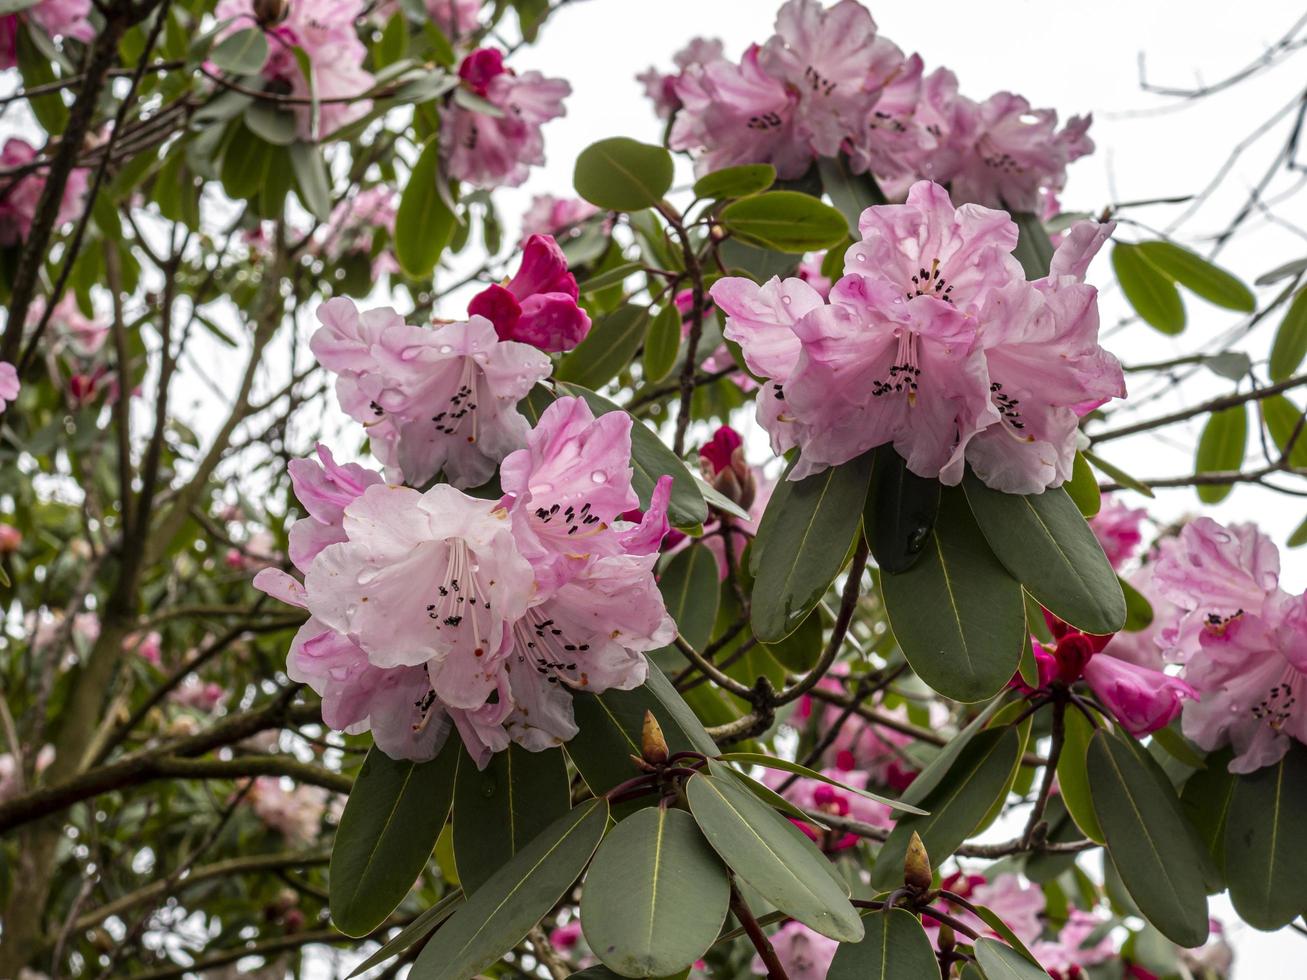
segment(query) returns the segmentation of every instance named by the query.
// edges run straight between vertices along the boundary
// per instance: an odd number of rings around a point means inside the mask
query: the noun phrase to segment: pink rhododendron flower
[[[15,366],[8,362],[0,362],[0,411],[17,400],[21,388],[21,384]]]
[[[262,776],[255,779],[247,799],[255,813],[269,828],[281,834],[292,844],[309,844],[318,836],[327,805],[328,791],[321,787],[301,783],[290,790],[284,788],[280,779],[276,777]]]
[[[533,196],[531,205],[522,217],[521,232],[524,240],[534,235],[560,236],[599,212],[595,206],[579,198],[560,198],[547,194]]]
[[[591,324],[589,316],[577,304],[578,286],[565,257],[554,239],[547,235],[532,235],[524,242],[521,262],[517,273],[503,285],[492,284],[474,297],[468,305],[468,314],[484,316],[492,322],[500,340],[527,343],[549,353],[571,350],[588,334]]]
[[[73,353],[82,358],[92,358],[101,350],[111,328],[105,320],[87,318],[82,314],[75,295],[68,291],[55,306],[49,317],[49,325],[55,337],[59,338]],[[33,304],[28,316],[29,323],[36,324],[44,314],[45,300],[39,297]]]
[[[995,912],[1022,941],[1028,944],[1036,940],[1043,931],[1043,915],[1046,903],[1042,889],[1025,881],[1014,873],[1000,873],[991,880],[981,875],[955,873],[943,879],[942,888],[960,896],[973,904],[985,906]],[[968,910],[945,899],[943,902],[950,914],[982,935],[996,935],[989,925]],[[925,917],[922,922],[934,942],[938,932],[938,924]]]
[[[160,666],[162,658],[162,637],[158,631],[150,631],[144,634],[134,633],[127,636],[123,644],[124,649],[134,653],[147,662],[155,666]]]
[[[723,43],[719,40],[696,37],[673,56],[673,62],[678,70],[673,73],[664,73],[652,66],[635,78],[642,83],[645,95],[653,102],[656,117],[669,120],[682,104],[675,88],[678,78],[689,70],[724,59]]]
[[[288,467],[295,496],[308,512],[308,517],[293,524],[289,533],[289,556],[296,567],[302,570],[328,545],[348,540],[343,528],[344,509],[361,495],[368,487],[384,483],[381,475],[357,464],[337,464],[328,448],[320,443],[316,448],[317,462],[311,459],[292,459]]]
[[[376,231],[383,231],[388,239],[392,238],[398,207],[398,194],[393,187],[377,185],[362,190],[351,198],[341,201],[334,209],[324,232],[315,244],[315,250],[329,261],[338,262],[351,254],[360,254],[371,257],[373,277],[398,271],[398,263],[388,248],[373,256]]]
[[[1102,963],[1114,957],[1116,952],[1110,935],[1105,935],[1093,945],[1087,947],[1083,945],[1104,922],[1100,917],[1073,907],[1068,910],[1068,918],[1054,940],[1042,940],[1029,944],[1030,951],[1045,969],[1059,980],[1070,980],[1083,975],[1083,969]]]
[[[89,19],[92,6],[90,0],[39,0],[34,5],[14,14],[0,15],[0,70],[17,67],[17,36],[23,21],[28,20],[50,37],[72,39],[87,43],[95,38],[95,30]]]
[[[188,677],[169,694],[168,700],[175,704],[205,713],[211,713],[223,704],[228,696],[227,690],[215,682],[205,682],[192,675]]]
[[[11,246],[25,239],[30,231],[45,184],[46,178],[43,168],[38,167],[13,181],[0,198],[0,246]],[[56,225],[62,225],[78,217],[82,209],[88,186],[87,171],[77,168],[70,173],[65,184],[56,220]],[[37,160],[37,150],[23,138],[9,137],[0,150],[0,169],[9,169],[27,166]]]
[[[889,828],[894,823],[890,807],[850,791],[815,779],[802,777],[792,780],[789,774],[779,770],[766,769],[762,781],[802,809],[851,819],[877,827]],[[828,853],[855,847],[860,841],[859,836],[836,829],[828,831],[809,823],[793,820],[799,829]],[[867,789],[868,779],[867,772],[826,769],[822,774],[856,789]]]
[[[1116,495],[1107,495],[1103,500],[1098,514],[1088,520],[1089,526],[1098,540],[1113,568],[1119,571],[1135,554],[1142,541],[1141,523],[1148,516],[1145,509],[1127,507]]]
[[[458,69],[462,86],[502,110],[502,116],[489,116],[452,100],[442,112],[442,147],[449,176],[487,190],[499,186],[518,186],[525,181],[530,167],[545,163],[542,124],[565,114],[563,100],[572,90],[563,79],[548,79],[535,70],[519,74],[504,65],[502,52],[484,47],[468,54]]]
[[[342,409],[367,427],[373,453],[387,468],[391,477],[422,486],[441,471],[457,487],[476,486],[487,481],[502,458],[524,444],[528,426],[516,405],[535,383],[547,377],[552,367],[546,354],[526,344],[499,341],[492,323],[480,316],[431,328],[408,326],[393,309],[381,308],[361,314],[350,300],[336,297],[319,306],[318,317],[324,326],[315,333],[309,345],[323,366],[337,374],[337,393]]]
[[[833,282],[822,273],[821,268],[826,252],[805,254],[797,269],[797,276],[807,283],[825,300],[828,296]]]
[[[311,96],[322,101],[315,106],[318,112],[318,131],[314,131],[313,111],[307,104],[295,108],[301,139],[311,140],[321,139],[367,114],[371,108],[370,100],[359,98],[374,85],[373,76],[362,67],[368,52],[354,26],[364,12],[363,0],[298,0],[287,4],[287,17],[272,25],[260,25],[252,0],[220,0],[214,12],[218,21],[231,21],[222,32],[227,35],[258,26],[267,34],[270,54],[261,72],[265,79],[289,86],[291,94],[303,98]],[[306,80],[294,53],[297,47],[308,56],[312,78]]]
[[[787,921],[770,939],[779,960],[790,980],[825,980],[839,946],[837,941],[824,936],[796,921]],[[769,970],[758,955],[751,965],[752,972],[759,976],[769,976]]]
[[[453,41],[476,31],[479,26],[479,17],[481,6],[481,0],[425,0],[425,5],[435,24]]]

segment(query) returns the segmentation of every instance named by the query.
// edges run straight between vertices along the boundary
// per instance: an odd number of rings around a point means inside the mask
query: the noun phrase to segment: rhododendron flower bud
[[[21,388],[21,384],[15,367],[12,363],[0,361],[0,411],[17,400]]]
[[[0,524],[0,553],[8,554],[18,551],[22,545],[23,537],[21,532],[10,524]]]
[[[742,437],[733,429],[725,425],[718,428],[712,439],[699,449],[700,462],[704,477],[714,488],[746,510],[753,505],[757,489],[753,470],[744,458]]]
[[[442,150],[448,175],[484,189],[522,184],[531,166],[545,163],[541,125],[566,113],[561,102],[572,90],[562,79],[548,79],[535,70],[518,74],[503,65],[503,53],[486,47],[471,52],[459,66],[459,77],[467,89],[503,111],[499,116],[490,116],[452,100],[442,111]]]
[[[1179,715],[1185,701],[1197,699],[1197,691],[1182,679],[1149,669],[1109,655],[1091,657],[1082,670],[1084,679],[1102,702],[1127,731],[1138,738],[1169,725]]]
[[[522,341],[550,353],[570,350],[586,337],[591,325],[590,317],[577,304],[578,286],[565,257],[554,239],[546,235],[531,235],[524,244],[521,264],[516,274],[503,285],[493,284],[474,297],[468,305],[468,314],[484,316],[492,322],[501,341]]]
[[[923,842],[917,832],[913,831],[907,846],[904,863],[904,886],[917,894],[923,894],[929,891],[933,882],[930,860]]]
[[[669,756],[669,752],[666,740],[658,720],[651,711],[646,710],[643,718],[641,740],[641,754],[643,761],[652,765],[661,765],[666,763]]]

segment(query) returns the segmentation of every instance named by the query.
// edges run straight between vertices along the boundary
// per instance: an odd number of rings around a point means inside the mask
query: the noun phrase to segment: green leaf
[[[863,526],[874,559],[882,571],[891,574],[903,573],[914,565],[928,545],[939,507],[941,485],[938,480],[919,477],[909,471],[903,458],[888,444],[874,450],[874,466],[870,491],[867,497]]]
[[[541,917],[548,913],[579,877],[600,842],[608,820],[608,801],[598,798],[587,801],[556,820],[488,880],[458,910],[426,945],[409,974],[412,980],[465,980],[485,970],[522,939]]]
[[[672,185],[674,169],[671,154],[662,147],[646,144],[624,137],[614,137],[594,143],[581,152],[576,161],[573,178],[574,187],[581,197],[602,209],[618,211],[636,211],[658,205]]]
[[[856,535],[871,476],[872,461],[869,453],[791,484],[784,495],[773,495],[767,509],[769,515],[776,506],[775,517],[768,521],[765,535],[754,545],[761,548],[752,595],[751,617],[755,633],[760,641],[776,643],[797,629],[819,601],[844,564],[851,540]]]
[[[18,13],[35,6],[41,0],[0,0],[0,16],[6,16]]]
[[[1018,228],[1018,243],[1013,253],[1020,263],[1028,280],[1040,279],[1048,275],[1054,248],[1047,232],[1038,216],[1029,212],[1012,212],[1012,217]]]
[[[716,557],[706,546],[694,543],[672,557],[662,572],[658,583],[668,612],[676,623],[679,634],[695,649],[702,649],[709,641],[717,615],[720,590]]]
[[[1075,456],[1072,477],[1064,484],[1064,488],[1072,499],[1080,513],[1087,519],[1097,515],[1101,507],[1101,496],[1094,473],[1082,452],[1077,452]]]
[[[261,71],[269,56],[269,46],[263,30],[257,27],[252,27],[232,33],[213,48],[208,57],[215,66],[233,76],[256,75]]]
[[[913,831],[920,835],[934,867],[938,867],[973,833],[993,807],[1006,795],[1014,767],[1020,759],[1022,740],[1016,727],[1005,726],[980,732],[971,738],[948,770],[946,777],[919,802],[930,815],[904,817],[897,822],[877,857],[871,876],[873,887],[888,889],[902,883],[904,857]]]
[[[246,107],[243,117],[246,127],[262,139],[274,145],[287,146],[296,141],[296,119],[291,112],[279,109],[268,103],[257,100]]]
[[[791,822],[770,809],[737,782],[698,773],[690,778],[686,790],[692,815],[713,848],[731,870],[772,905],[821,934],[845,943],[863,938],[862,922],[828,869],[826,857]]]
[[[1065,490],[1057,487],[1035,495],[1008,494],[988,488],[969,471],[963,485],[972,513],[999,561],[1040,604],[1064,621],[1086,632],[1101,635],[1119,631],[1126,620],[1126,605],[1119,581],[1095,536]]]
[[[882,575],[880,583],[888,621],[894,636],[912,668],[923,681],[945,697],[962,701],[983,701],[1002,690],[1018,667],[1025,641],[1026,623],[1021,586],[995,557],[970,512],[960,488],[948,488],[943,492],[936,528],[916,565],[897,575]]]
[[[646,808],[619,823],[599,847],[587,875],[580,910],[585,938],[595,954],[614,970],[627,977],[663,977],[691,966],[714,942],[724,922],[729,902],[729,887],[725,868],[698,828],[693,817],[685,811],[657,806]]]
[[[631,430],[633,478],[632,483],[642,507],[648,507],[656,482],[660,476],[670,475],[673,481],[669,513],[669,521],[678,528],[692,528],[703,524],[708,519],[708,506],[697,482],[682,462],[649,427],[634,419]],[[613,402],[578,384],[569,383],[558,386],[562,393],[583,397],[596,416],[622,410]]]
[[[1156,497],[1150,487],[1114,465],[1102,459],[1092,452],[1084,451],[1081,455],[1094,467],[1121,485],[1151,499]]]
[[[1300,433],[1297,427],[1305,415],[1293,402],[1283,395],[1277,394],[1261,400],[1260,406],[1264,422],[1276,447],[1283,453],[1292,439],[1292,448],[1289,454],[1289,462],[1292,467],[1307,467],[1307,427]]]
[[[795,774],[822,782],[885,805],[902,812],[918,815],[926,815],[924,811],[912,805],[847,785],[798,763],[766,754],[753,752],[732,752],[719,755],[719,760],[727,762],[736,762],[747,765],[755,765]]]
[[[992,701],[936,754],[902,794],[902,801],[918,805],[943,780],[960,754],[1003,705],[1003,699],[999,698]]]
[[[1287,754],[1276,763],[1239,776],[1235,780],[1224,834],[1226,875],[1233,904],[1245,922],[1261,930],[1276,930],[1307,910],[1307,837],[1303,831],[1303,817],[1307,812],[1307,748],[1292,740]]]
[[[622,284],[633,274],[641,270],[640,262],[623,262],[613,267],[594,275],[580,283],[579,292],[586,294],[598,292],[613,286]]]
[[[290,158],[295,181],[296,191],[304,208],[321,221],[329,220],[332,209],[330,177],[319,147],[315,144],[296,142],[290,147]]]
[[[653,384],[662,381],[671,371],[676,362],[681,342],[681,315],[675,304],[668,302],[650,324],[644,340],[643,363],[643,380],[645,384]]]
[[[1178,291],[1172,278],[1151,263],[1137,245],[1116,242],[1110,256],[1116,276],[1129,303],[1144,321],[1165,334],[1176,335],[1185,330],[1186,314]]]
[[[709,199],[739,198],[759,193],[771,187],[776,178],[775,168],[769,164],[747,164],[722,169],[706,175],[696,181],[693,188],[696,198]]]
[[[818,611],[814,610],[793,632],[776,644],[763,644],[768,653],[780,664],[792,673],[801,674],[806,673],[814,667],[823,649],[823,633],[821,617]]]
[[[1307,518],[1305,518],[1295,529],[1290,535],[1286,542],[1288,547],[1293,548],[1299,547],[1307,543]]]
[[[982,937],[976,941],[974,948],[979,964],[983,970],[987,980],[1049,980],[1049,974],[1011,947],[989,937]]]
[[[1271,380],[1278,382],[1288,379],[1298,370],[1307,354],[1307,288],[1300,288],[1294,295],[1288,309],[1277,330],[1270,353],[1269,370]]]
[[[1126,603],[1126,620],[1123,628],[1125,631],[1136,632],[1144,630],[1154,621],[1154,611],[1150,602],[1147,598],[1126,580],[1118,577]]]
[[[423,763],[392,759],[375,747],[369,751],[352,789],[334,840],[329,872],[331,916],[336,927],[348,936],[363,936],[373,931],[403,900],[426,865],[450,808],[454,787],[454,770],[460,743],[450,738],[436,759]]]
[[[1121,738],[1102,728],[1092,737],[1088,752],[1089,785],[1095,815],[1104,835],[1107,849],[1129,895],[1149,922],[1176,944],[1187,947],[1201,946],[1208,937],[1208,915],[1205,886],[1198,857],[1193,851],[1193,837],[1181,817],[1178,802],[1167,795],[1161,783]]]
[[[732,202],[723,209],[720,216],[721,224],[731,233],[747,243],[791,254],[799,254],[835,246],[845,239],[848,230],[844,216],[818,199],[797,191],[771,191]]]
[[[818,817],[806,812],[765,785],[724,763],[709,759],[709,773],[715,776],[734,779],[755,795],[762,802],[796,820],[817,826],[824,830],[830,830],[829,825],[821,821]]]
[[[939,975],[939,969],[932,945],[919,920],[906,910],[896,908],[870,914],[864,918],[865,935],[860,942],[840,944],[827,974],[827,980],[921,980]]]
[[[494,755],[485,770],[479,771],[466,751],[460,754],[455,788],[453,846],[460,883],[469,896],[475,895],[488,879],[515,854],[527,846],[546,826],[568,811],[570,804],[569,780],[561,748],[532,753],[513,742],[507,749]]]
[[[432,906],[421,913],[411,922],[370,956],[352,970],[345,980],[351,980],[383,962],[404,952],[431,933],[446,919],[455,912],[464,898],[461,890],[454,890]]]
[[[1219,876],[1225,878],[1225,841],[1227,820],[1237,780],[1227,769],[1233,751],[1227,748],[1206,758],[1206,767],[1195,772],[1186,780],[1181,796],[1181,810],[1197,834],[1199,841],[1206,850]]]
[[[846,218],[847,232],[859,238],[859,218],[867,207],[889,203],[871,173],[853,174],[849,168],[847,158],[841,156],[836,158],[822,157],[817,160],[823,190],[834,206]]]
[[[440,148],[438,136],[433,136],[428,141],[410,173],[402,195],[396,218],[394,240],[396,259],[406,275],[419,280],[430,276],[442,252],[452,237],[456,221],[454,215],[442,198],[437,185],[442,178],[439,170]]]
[[[1173,759],[1190,769],[1203,769],[1206,765],[1203,754],[1181,733],[1178,720],[1172,722],[1170,726],[1159,729],[1151,733],[1152,744],[1162,749]]]
[[[1090,794],[1087,766],[1088,748],[1094,729],[1080,711],[1070,707],[1065,710],[1064,721],[1065,730],[1064,741],[1057,765],[1057,778],[1062,800],[1072,818],[1086,837],[1099,843],[1104,843],[1103,833],[1095,815]]]
[[[221,183],[228,196],[237,200],[251,200],[258,196],[269,182],[269,172],[273,162],[275,147],[240,125],[235,130],[224,152],[221,165]]]
[[[1195,467],[1197,473],[1238,471],[1241,467],[1246,453],[1248,421],[1246,404],[1239,404],[1230,408],[1212,413],[1204,427],[1197,449]],[[1200,484],[1196,488],[1200,501],[1213,505],[1226,498],[1233,489],[1233,483],[1219,484]]]
[[[1195,294],[1220,307],[1241,312],[1252,312],[1257,308],[1253,292],[1241,280],[1191,251],[1168,241],[1146,241],[1137,246],[1147,261]]]
[[[649,308],[632,304],[625,304],[597,321],[582,342],[560,361],[554,375],[559,381],[570,382],[592,389],[598,389],[610,381],[630,365],[644,338],[650,322]]]

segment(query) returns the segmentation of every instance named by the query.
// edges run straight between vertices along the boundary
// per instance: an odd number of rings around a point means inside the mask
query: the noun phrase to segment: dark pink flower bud
[[[468,307],[469,314],[483,316],[492,322],[500,339],[524,342],[547,352],[559,352],[572,349],[588,334],[591,324],[589,317],[577,304],[578,286],[556,241],[548,235],[531,235],[523,246],[522,262],[516,274],[504,284],[493,284],[474,297]]]
[[[487,48],[480,48],[467,55],[459,66],[458,75],[473,92],[484,97],[487,92],[490,80],[508,71],[503,64],[503,53],[497,49]]]

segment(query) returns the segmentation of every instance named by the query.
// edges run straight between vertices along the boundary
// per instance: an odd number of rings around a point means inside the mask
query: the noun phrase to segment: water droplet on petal
[[[864,253],[859,252],[855,253],[857,261],[864,263],[868,260]]]
[[[595,470],[590,475],[590,479],[596,484],[602,484],[606,482],[608,478],[606,473],[599,470]]]
[[[446,344],[439,347],[439,353],[446,355],[452,353],[453,349],[451,345]]]
[[[782,303],[787,306],[791,304],[792,300],[790,296],[786,295],[782,297]]]

